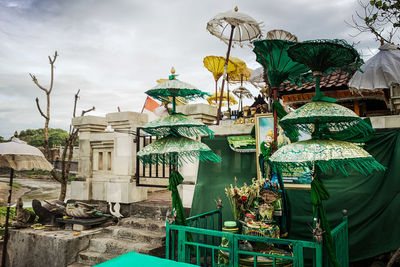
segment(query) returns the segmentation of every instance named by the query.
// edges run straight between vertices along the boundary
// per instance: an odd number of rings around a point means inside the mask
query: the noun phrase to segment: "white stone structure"
[[[142,187],[136,187],[134,178],[136,165],[136,146],[134,143],[134,136],[126,132],[135,131],[137,127],[143,126],[148,120],[147,115],[134,112],[107,113],[106,117],[87,116],[74,118],[72,124],[79,129],[79,160],[77,180],[71,183],[71,198],[83,200],[102,200],[110,202],[130,203],[147,199],[147,189]],[[124,130],[125,132],[107,131],[108,126],[115,130]]]

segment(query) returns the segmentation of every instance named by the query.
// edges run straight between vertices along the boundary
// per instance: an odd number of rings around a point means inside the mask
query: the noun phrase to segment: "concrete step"
[[[80,263],[74,263],[67,266],[68,267],[89,267],[92,265],[88,265]]]
[[[165,221],[163,220],[154,220],[142,218],[132,217],[128,218],[124,218],[119,221],[118,226],[122,226],[127,227],[138,229],[143,229],[154,232],[159,232],[165,234],[166,227],[165,226]]]
[[[156,231],[152,231],[144,229],[129,228],[125,227],[117,226],[110,226],[105,229],[105,231],[111,233],[113,238],[120,240],[127,240],[132,241],[136,243],[144,243],[156,246],[165,246],[165,232],[163,233]]]
[[[132,203],[130,207],[130,211],[131,217],[141,218],[145,218],[149,220],[165,220],[166,214],[168,210],[171,210],[171,203],[169,202],[135,202],[137,203]]]
[[[118,256],[119,255],[102,253],[91,251],[83,251],[85,252],[80,252],[78,255],[78,260],[77,264],[81,264],[83,266],[93,266],[102,263]]]
[[[144,254],[150,254],[152,250],[153,250],[161,246],[157,245],[155,246],[153,245],[138,242],[111,238],[103,237],[101,238],[94,238],[90,240],[90,244],[88,250],[89,251],[93,251],[101,253],[114,254],[121,255],[133,251]]]

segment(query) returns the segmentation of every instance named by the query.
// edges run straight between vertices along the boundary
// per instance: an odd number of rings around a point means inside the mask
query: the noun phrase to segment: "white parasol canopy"
[[[0,167],[6,167],[10,168],[9,192],[7,206],[5,226],[4,239],[2,257],[2,261],[1,266],[5,267],[7,251],[8,233],[9,218],[11,202],[13,179],[14,174],[14,170],[31,170],[33,169],[51,171],[53,167],[46,159],[43,154],[40,150],[13,136],[12,141],[4,143],[0,143]]]
[[[12,141],[4,143],[0,143],[0,167],[8,167],[15,170],[27,170],[38,169],[42,170],[51,171],[53,167],[46,159],[41,151],[35,147],[29,145],[25,142],[13,136]]]
[[[259,23],[251,17],[245,14],[237,12],[239,8],[235,7],[234,11],[229,11],[218,14],[210,20],[207,24],[207,30],[213,35],[217,37],[223,41],[228,44],[228,48],[224,67],[224,71],[221,89],[220,101],[218,109],[217,122],[218,126],[221,115],[222,99],[224,91],[224,84],[226,79],[229,57],[232,44],[236,43],[242,46],[242,42],[248,42],[261,37],[262,35],[260,25],[262,23]]]
[[[258,22],[251,17],[245,14],[235,11],[229,11],[220,13],[213,17],[207,24],[207,30],[212,34],[228,44],[230,38],[231,30],[231,26],[235,27],[232,39],[232,42],[237,44],[242,45],[242,42],[250,41],[254,39],[260,38],[262,34],[260,27],[261,23]]]
[[[361,70],[357,71],[350,80],[348,84],[350,90],[355,90],[359,91],[368,90],[379,90],[389,88],[395,84],[400,84],[400,46],[396,45],[388,44],[383,44],[379,49],[380,51],[361,66]]]

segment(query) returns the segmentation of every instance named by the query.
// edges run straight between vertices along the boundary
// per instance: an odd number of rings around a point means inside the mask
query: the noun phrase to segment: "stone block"
[[[133,112],[117,112],[113,113],[109,113],[106,115],[106,119],[108,123],[113,129],[118,130],[116,129],[131,130],[135,130],[132,128],[135,128],[139,126],[141,126],[148,122],[148,115],[143,113]]]
[[[81,232],[79,236],[74,236],[72,231],[52,231],[34,230],[29,228],[27,229],[10,231],[10,239],[8,243],[8,266],[19,267],[45,267],[55,267],[66,266],[75,262],[78,253],[88,247],[90,239],[96,232],[92,230]]]
[[[210,105],[201,103],[197,104],[191,104],[178,106],[176,107],[177,111],[187,115],[191,115],[202,114],[209,116],[216,117],[217,115],[217,107],[215,106]]]
[[[108,202],[131,203],[146,200],[147,198],[147,188],[143,187],[136,187],[136,184],[132,182],[125,182],[112,181],[105,183],[106,187],[106,197],[107,195],[106,201]]]
[[[183,184],[182,187],[182,191],[181,195],[182,197],[182,201],[183,207],[187,208],[191,208],[192,204],[193,197],[194,193],[195,185],[193,184]],[[211,200],[206,200],[209,201],[213,201]]]
[[[106,183],[101,181],[102,182],[92,181],[92,199],[95,200],[106,200],[107,198],[107,196]]]
[[[70,189],[70,197],[71,199],[82,200],[88,200],[89,198],[89,183],[86,181],[72,181],[69,187]]]
[[[195,162],[185,162],[179,167],[179,171],[182,176],[183,176],[185,185],[186,184],[195,184],[197,181],[198,168],[199,164],[199,160],[196,159]]]
[[[73,224],[73,228],[72,226],[73,231],[82,231],[90,229],[90,226],[78,224]]]
[[[72,125],[79,129],[80,132],[102,132],[106,129],[107,125],[106,119],[104,117],[94,116],[83,116],[79,117],[76,117],[72,119]]]
[[[230,136],[231,135],[249,135],[254,125],[255,124],[250,123],[248,124],[239,124],[219,125],[213,125],[209,127],[213,132],[214,130],[214,135]]]

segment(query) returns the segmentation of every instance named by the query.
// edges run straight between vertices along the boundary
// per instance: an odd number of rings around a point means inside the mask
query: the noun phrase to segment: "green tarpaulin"
[[[387,168],[387,172],[381,172],[366,176],[357,173],[346,177],[339,174],[328,174],[321,177],[330,194],[330,199],[324,202],[329,222],[332,228],[341,222],[341,211],[344,209],[348,210],[349,222],[349,244],[351,261],[356,261],[394,250],[400,247],[400,217],[398,213],[400,209],[400,129],[394,129],[377,131],[364,148],[379,162]],[[255,153],[251,154],[236,153],[229,149],[226,138],[218,137],[214,140],[202,139],[208,146],[222,156],[222,163],[217,164],[211,163],[200,163],[199,169],[198,180],[195,191],[191,214],[198,214],[215,208],[215,203],[211,200],[221,196],[224,202],[224,220],[231,218],[230,206],[223,189],[233,182],[235,175],[238,179],[239,186],[245,181],[249,183],[252,177],[256,177]],[[291,216],[289,220],[291,224],[289,239],[312,240],[312,235],[309,226],[312,222],[312,207],[309,190],[299,190],[291,189],[287,191]]]
[[[243,185],[244,182],[251,185],[251,179],[256,177],[256,160],[255,153],[240,153],[232,151],[228,144],[227,137],[216,136],[214,139],[202,138],[202,143],[207,144],[215,153],[223,158],[222,162],[218,163],[200,163],[198,178],[193,199],[193,202],[191,210],[191,215],[194,215],[209,211],[216,209],[216,205],[215,201],[219,196],[223,202],[223,208],[222,212],[223,216],[223,220],[231,219],[233,216],[228,198],[226,196],[224,188],[234,183],[234,178],[237,177],[238,181],[238,185]]]

